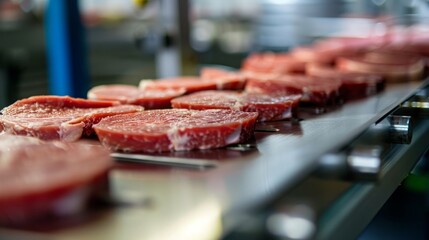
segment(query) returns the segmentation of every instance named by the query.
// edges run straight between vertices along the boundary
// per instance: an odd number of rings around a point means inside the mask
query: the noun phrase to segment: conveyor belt
[[[66,224],[47,231],[39,229],[29,231],[44,237],[58,239],[207,239],[218,238],[233,230],[248,213],[267,206],[273,201],[305,179],[319,167],[319,158],[327,153],[340,151],[358,137],[367,129],[383,119],[403,102],[418,91],[428,81],[391,85],[383,92],[370,98],[348,103],[326,113],[299,121],[286,121],[267,123],[257,127],[267,130],[255,132],[255,141],[246,146],[236,146],[232,148],[200,151],[170,153],[152,157],[162,157],[164,166],[160,168],[150,164],[120,163],[110,174],[109,198],[115,205],[94,210],[94,214],[88,213],[91,217],[71,226]],[[191,160],[191,163],[201,161],[213,163],[210,167],[194,168],[184,168],[180,166],[169,166],[168,157]]]

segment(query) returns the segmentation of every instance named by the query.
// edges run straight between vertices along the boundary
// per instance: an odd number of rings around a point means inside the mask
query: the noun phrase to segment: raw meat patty
[[[257,74],[253,73],[248,75],[248,78],[245,90],[247,92],[255,93],[278,94],[302,94],[301,103],[306,105],[323,107],[333,103],[337,103],[339,101],[340,93],[340,88],[342,84],[341,80],[335,79],[320,78],[303,75],[287,75],[265,74]]]
[[[46,140],[50,140],[57,139],[65,141],[76,141],[84,135],[88,136],[93,133],[92,124],[99,122],[103,117],[114,115],[139,111],[143,110],[141,106],[125,105],[120,105],[114,106],[115,102],[105,101],[97,101],[58,96],[36,96],[20,100],[2,110],[2,115],[0,117],[0,125],[2,125],[4,131],[11,134],[31,136]]]
[[[17,225],[43,217],[58,214],[71,214],[83,207],[84,201],[89,195],[88,186],[106,173],[112,163],[108,150],[103,147],[79,143],[68,143],[57,141],[43,141],[39,139],[30,137],[5,134],[0,134],[0,225]]]
[[[373,37],[371,38],[331,38],[320,40],[316,42],[310,46],[302,46],[292,49],[290,55],[297,60],[306,63],[330,64],[334,64],[337,58],[343,56],[351,56],[363,51],[371,49],[380,47],[383,43],[383,38],[377,38]]]
[[[307,75],[312,76],[326,78],[337,78],[342,81],[341,92],[342,97],[346,100],[351,100],[365,97],[376,94],[384,89],[385,85],[385,81],[383,77],[379,75],[373,74],[362,73],[354,72],[342,72],[337,69],[333,68],[329,66],[318,64],[307,64]]]
[[[313,46],[304,47],[302,46],[303,47],[298,47],[294,48],[291,52],[291,56],[297,60],[302,62],[309,63],[315,63],[328,64],[332,63],[335,59],[336,55],[334,54],[330,54]]]
[[[409,53],[397,51],[386,51],[380,50],[378,51],[367,52],[359,55],[347,57],[342,57],[337,59],[337,68],[346,71],[366,73],[382,75],[388,82],[400,82],[414,80],[420,80],[423,74],[425,63],[424,59],[420,56]]]
[[[167,109],[163,110],[151,110],[135,113],[114,116],[103,119],[97,124],[93,126],[102,144],[109,147],[114,150],[118,150],[128,152],[159,152],[184,150],[217,148],[232,144],[246,141],[252,137],[255,124],[258,114],[254,112],[244,112],[236,110],[215,109],[205,110]]]
[[[201,110],[204,109],[232,109],[250,112],[258,112],[258,117],[257,121],[261,122],[264,121],[270,121],[287,119],[292,117],[293,113],[296,113],[296,108],[302,95],[272,95],[257,93],[240,93],[232,91],[202,91],[177,98],[172,100],[172,106],[175,108],[181,108]]]
[[[177,89],[184,89],[188,93],[205,90],[212,90],[217,88],[214,83],[207,81],[203,81],[198,77],[177,77],[175,78],[171,78],[155,80],[144,80],[140,81],[139,88],[144,91],[149,90],[156,90]]]
[[[236,72],[224,70],[219,68],[209,67],[205,67],[201,69],[200,76],[204,81],[213,81],[215,82],[217,87],[215,88],[218,90],[240,90],[244,89],[245,83],[245,76],[239,72]]]
[[[243,89],[244,81],[245,80],[241,75],[237,75],[226,72],[220,73],[221,70],[217,70],[213,73],[214,70],[209,69],[202,72],[203,76],[201,77],[195,77],[185,76],[172,78],[168,78],[155,80],[144,80],[140,81],[139,88],[146,91],[149,90],[155,90],[178,89],[185,89],[186,93],[190,93],[207,90],[236,90]],[[221,78],[220,75],[224,75]]]
[[[244,60],[242,65],[241,70],[245,72],[268,73],[288,74],[291,73],[303,73],[305,70],[305,62],[296,59],[292,57],[288,54],[282,53],[277,53],[268,52],[264,53],[255,53],[249,56]]]
[[[185,89],[185,93],[190,93],[207,90],[217,90],[230,89],[230,82],[225,79],[203,79],[199,77],[177,77],[175,78],[171,78],[155,80],[144,80],[140,81],[139,88],[146,91],[151,90],[181,89]],[[236,81],[236,78],[231,80]]]
[[[386,33],[385,38],[385,47],[396,49],[399,49],[403,51],[409,52],[427,57],[429,56],[429,37],[427,23],[422,23],[414,25],[410,27],[398,26],[394,26]]]
[[[143,106],[146,109],[153,109],[170,108],[171,106],[170,101],[174,98],[184,94],[186,90],[182,89],[176,89],[154,90],[142,90],[137,87],[129,85],[124,85],[114,84],[112,85],[103,85],[97,86],[89,90],[88,94],[88,99],[96,100],[100,100],[117,101],[123,104],[130,104]]]

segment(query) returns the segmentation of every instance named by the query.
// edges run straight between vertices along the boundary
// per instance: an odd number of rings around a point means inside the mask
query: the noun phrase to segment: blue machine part
[[[49,0],[45,17],[46,33],[46,46],[48,59],[49,73],[49,93],[55,95],[68,95],[74,97],[85,97],[90,85],[89,80],[88,67],[86,53],[84,28],[80,19],[79,1],[75,0]]]

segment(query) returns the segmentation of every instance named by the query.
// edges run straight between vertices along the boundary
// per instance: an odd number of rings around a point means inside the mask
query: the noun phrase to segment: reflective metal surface
[[[381,169],[382,160],[381,158],[382,148],[379,146],[360,146],[352,151],[352,153],[348,156],[347,161],[353,175],[357,175],[353,178],[358,179],[368,179],[375,180],[377,179]]]
[[[412,118],[411,116],[405,116],[393,115],[388,118],[390,124],[389,139],[390,139],[392,143],[408,144],[411,142],[413,129]]]
[[[382,167],[379,180],[376,184],[367,182],[360,182],[352,184],[347,191],[337,191],[336,200],[324,211],[319,220],[318,229],[315,239],[356,239],[362,231],[377,213],[382,206],[410,172],[416,163],[427,149],[428,147],[427,137],[429,133],[429,120],[426,118],[419,121],[413,131],[413,138],[410,144],[393,144],[390,149],[389,153],[385,158]],[[333,189],[332,186],[327,189]]]
[[[304,204],[297,204],[285,206],[269,216],[266,223],[268,231],[273,235],[281,239],[293,239],[300,240],[311,239],[314,235],[316,231],[316,215],[312,208]]]
[[[129,162],[146,163],[152,163],[165,164],[175,166],[195,167],[198,168],[209,168],[218,166],[216,162],[210,160],[200,159],[194,159],[174,157],[168,157],[148,155],[141,154],[119,153],[111,153],[111,157],[112,157],[119,161]]]

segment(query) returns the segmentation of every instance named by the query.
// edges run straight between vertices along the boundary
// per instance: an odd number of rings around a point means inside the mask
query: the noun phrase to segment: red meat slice
[[[217,109],[203,110],[169,109],[162,110],[151,110],[135,113],[114,116],[103,119],[97,124],[93,126],[102,144],[109,147],[114,150],[118,150],[128,152],[158,152],[217,148],[232,144],[246,141],[252,137],[255,124],[258,114],[254,112],[245,112],[234,110]]]
[[[225,76],[221,78],[208,79],[204,79],[199,77],[180,77],[164,79],[154,80],[142,80],[139,85],[140,89],[145,91],[152,90],[180,89],[185,89],[186,93],[191,93],[199,91],[208,90],[223,90],[227,89],[232,90],[236,88],[243,88],[244,78],[236,76]]]
[[[303,75],[286,75],[264,74],[252,74],[248,74],[248,78],[245,90],[247,92],[273,94],[302,94],[301,103],[305,105],[324,107],[339,101],[340,93],[340,88],[342,84],[341,80],[337,79],[333,79],[321,78]]]
[[[412,52],[417,53],[423,56],[428,57],[429,57],[429,35],[427,31],[424,33],[415,33],[411,41],[405,48]]]
[[[55,215],[73,214],[77,211],[81,210],[90,193],[88,187],[106,173],[112,163],[108,150],[103,147],[79,143],[68,143],[57,141],[43,141],[35,138],[5,134],[0,134],[0,225],[19,225],[45,217]]]
[[[172,106],[175,108],[181,108],[201,110],[204,109],[232,109],[250,112],[258,112],[258,122],[280,120],[291,118],[296,111],[301,95],[272,95],[257,93],[240,93],[232,91],[203,91],[180,97],[172,100]]]
[[[198,91],[207,90],[211,90],[216,89],[216,85],[212,82],[208,81],[203,81],[198,77],[177,77],[175,78],[171,78],[155,80],[144,80],[140,81],[139,88],[144,91],[149,90],[155,90],[178,89],[185,89],[186,93],[190,93]]]
[[[336,69],[329,66],[318,64],[308,64],[307,67],[307,75],[312,76],[324,78],[337,78],[342,81],[341,92],[342,97],[346,100],[350,100],[357,99],[373,95],[383,90],[385,86],[385,81],[383,77],[379,75],[373,74],[362,73],[354,72],[342,72]]]
[[[227,71],[222,69],[210,67],[206,67],[202,69],[200,73],[200,77],[205,81],[213,81],[215,82],[217,87],[215,88],[218,90],[240,90],[244,89],[245,84],[245,80],[246,80],[244,75],[238,72]]]
[[[146,109],[153,109],[170,108],[171,106],[170,101],[174,98],[184,94],[186,90],[182,89],[176,89],[154,90],[148,90],[144,91],[134,86],[128,85],[113,85],[103,85],[97,86],[89,90],[88,95],[88,99],[97,100],[119,101],[122,104],[130,104],[143,106]]]
[[[327,38],[329,39],[320,40],[311,46],[303,46],[294,48],[291,52],[290,55],[297,60],[306,63],[330,64],[334,64],[337,58],[343,56],[347,56],[354,55],[362,51],[370,49],[377,48],[385,41],[381,38]]]
[[[365,73],[376,74],[382,75],[388,82],[400,82],[412,80],[420,80],[422,77],[425,65],[424,59],[420,56],[409,53],[397,51],[387,51],[379,50],[377,51],[367,52],[354,56],[337,58],[337,66],[340,70]]]
[[[397,52],[399,51],[421,56],[424,57],[426,66],[429,66],[429,37],[427,25],[417,25],[414,27],[402,27],[391,29],[392,30],[385,35],[386,43],[383,49],[391,50],[392,51]]]
[[[335,57],[352,55],[363,51],[367,51],[371,49],[376,49],[385,44],[385,39],[382,37],[372,37],[362,38],[346,37],[342,37],[330,38],[319,40],[313,44],[313,48],[317,49],[318,51],[323,52]]]
[[[5,132],[17,135],[35,136],[41,139],[48,140],[58,139],[65,141],[75,141],[82,137],[82,135],[88,136],[93,134],[92,125],[98,122],[103,118],[108,116],[139,111],[143,110],[141,106],[125,105],[120,105],[114,106],[115,102],[105,101],[97,101],[58,96],[36,96],[18,101],[8,107],[4,108],[0,117],[0,124]]]
[[[384,50],[396,52],[401,52],[415,55],[419,55],[425,58],[425,59],[427,63],[427,59],[429,56],[429,43],[412,43],[408,44],[403,44],[405,45],[400,44],[396,45],[397,44],[386,45],[388,46],[383,47]]]
[[[429,45],[428,43],[429,37],[427,24],[423,24],[419,25],[417,24],[411,27],[398,26],[394,26],[389,29],[385,36],[386,43],[385,45],[389,47],[393,47],[395,49],[401,49],[408,52],[412,52],[416,54],[427,56],[429,55]]]
[[[291,56],[299,61],[301,61],[307,63],[314,63],[329,64],[333,63],[336,57],[336,55],[334,54],[330,54],[329,51],[324,51],[314,47],[298,47],[294,48],[291,52]]]
[[[249,56],[244,60],[242,65],[241,70],[246,72],[267,73],[289,74],[290,73],[303,73],[305,70],[305,63],[294,58],[287,54],[281,53],[273,53],[267,52],[269,53],[256,53]]]

